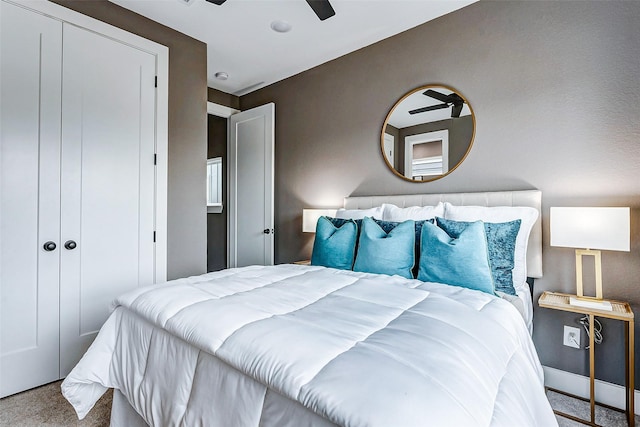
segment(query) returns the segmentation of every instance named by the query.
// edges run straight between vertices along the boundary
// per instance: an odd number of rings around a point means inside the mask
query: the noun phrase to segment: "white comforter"
[[[519,313],[506,301],[475,291],[393,277],[295,265],[257,266],[226,270],[140,289],[119,297],[114,311],[87,353],[62,384],[63,393],[82,419],[108,387],[118,388],[141,416],[151,425],[220,425],[224,426],[297,425],[294,414],[308,413],[307,424],[356,426],[552,426],[557,424],[544,393],[541,367],[526,327]],[[286,411],[272,402],[279,400],[291,402]]]

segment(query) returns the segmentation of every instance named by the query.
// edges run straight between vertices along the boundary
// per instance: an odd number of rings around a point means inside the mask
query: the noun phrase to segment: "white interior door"
[[[109,305],[115,297],[133,288],[154,283],[154,220],[155,80],[156,70],[155,56],[131,46],[66,23],[63,27],[64,34],[62,121],[62,163],[60,308],[61,376],[65,376],[85,352],[109,314]],[[67,247],[66,242],[75,242],[75,247]]]
[[[0,138],[0,397],[58,379],[58,313],[59,223],[59,167],[61,40],[61,23],[52,19],[34,14],[14,5],[0,2],[1,27]],[[42,246],[49,240],[58,247],[46,252]]]
[[[229,167],[229,267],[237,267],[252,265],[274,265],[274,144],[275,104],[270,103],[265,105],[230,116],[230,142],[228,151]]]
[[[386,133],[384,135],[384,142],[383,146],[385,155],[390,165],[395,168],[395,140],[394,136]]]

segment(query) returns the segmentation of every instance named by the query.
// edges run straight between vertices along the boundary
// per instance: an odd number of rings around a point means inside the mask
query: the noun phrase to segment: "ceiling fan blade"
[[[463,103],[455,103],[452,108],[451,113],[451,117],[454,118],[459,118],[462,110],[463,108]]]
[[[416,109],[412,110],[409,111],[409,114],[415,114],[441,109],[448,108],[448,104],[439,104],[437,105],[429,106]]]
[[[437,92],[431,89],[427,89],[423,94],[438,100],[442,102],[451,102],[448,95],[445,95],[439,92]]]
[[[219,6],[223,4],[227,0],[205,0],[208,2],[215,4]]]
[[[335,12],[329,1],[330,0],[306,0],[309,5],[313,10],[320,20],[323,21],[335,15]]]

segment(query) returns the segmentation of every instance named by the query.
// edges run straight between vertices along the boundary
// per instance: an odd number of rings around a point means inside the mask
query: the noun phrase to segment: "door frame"
[[[168,111],[169,51],[168,47],[129,32],[99,20],[47,0],[31,0],[27,1],[1,0],[15,5],[97,33],[127,44],[153,55],[156,57],[156,74],[157,78],[156,101],[155,149],[156,155],[155,188],[155,266],[154,283],[165,282],[167,277],[167,259],[168,163]]]
[[[207,114],[216,116],[228,119],[231,115],[241,112],[239,110],[219,104],[211,102],[207,102]]]
[[[230,123],[229,118],[234,114],[241,112],[241,111],[230,107],[207,101],[207,114],[227,119],[226,120],[227,132],[227,138],[226,142],[227,150],[227,158],[222,160],[227,163],[227,173],[224,179],[224,185],[227,191],[227,195],[229,196],[231,171],[231,164],[229,161],[230,133]],[[230,242],[231,236],[229,222],[231,206],[228,198],[222,202],[228,206],[224,211],[227,218],[226,237],[227,263],[226,267],[230,268]]]

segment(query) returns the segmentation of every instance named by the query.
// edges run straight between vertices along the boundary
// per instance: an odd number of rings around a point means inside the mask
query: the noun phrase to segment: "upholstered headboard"
[[[448,202],[455,205],[464,206],[524,206],[536,208],[539,213],[538,218],[531,231],[528,243],[527,258],[527,276],[537,278],[542,277],[542,238],[541,215],[541,191],[535,190],[527,190],[525,191],[511,191],[464,193],[424,194],[379,196],[367,196],[345,197],[344,202],[344,209],[365,209],[378,206],[384,203],[394,204],[399,207],[420,206],[428,206],[435,205],[439,202]]]

